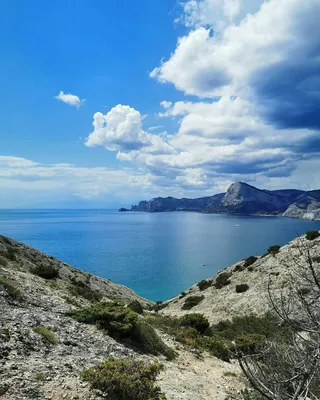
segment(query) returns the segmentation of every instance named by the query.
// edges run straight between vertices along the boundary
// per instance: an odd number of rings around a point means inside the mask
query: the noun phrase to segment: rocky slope
[[[308,219],[320,219],[320,190],[311,191],[291,190],[277,190],[273,191],[261,190],[243,182],[236,182],[230,186],[226,193],[223,193],[212,196],[194,199],[176,199],[172,197],[163,198],[161,197],[152,199],[149,201],[141,201],[138,205],[132,206],[130,210],[123,208],[119,211],[163,212],[161,211],[194,211],[208,213],[221,213],[234,214],[257,215],[281,215],[289,217]]]
[[[163,341],[177,352],[177,358],[168,362],[164,357],[144,354],[113,339],[104,331],[98,330],[96,326],[79,323],[66,314],[71,309],[76,310],[101,298],[121,301],[125,304],[137,299],[146,310],[144,316],[157,315],[147,310],[152,303],[138,296],[129,289],[72,267],[60,261],[0,235],[0,400],[52,399],[97,400],[107,397],[80,379],[81,372],[90,366],[97,365],[111,355],[117,358],[137,358],[149,361],[159,361],[165,366],[157,381],[168,400],[225,400],[227,395],[238,393],[245,385],[236,362],[226,363],[204,351],[200,353],[179,343],[168,334],[158,331]],[[316,266],[320,269],[320,236],[311,241],[303,237],[295,239],[273,254],[243,260],[221,271],[215,276],[191,287],[183,293],[161,305],[160,315],[179,316],[189,313],[200,313],[205,315],[211,323],[247,314],[264,315],[270,307],[268,296],[268,283],[275,295],[286,288],[289,274],[298,262],[303,267],[306,262],[300,248],[308,248]],[[54,336],[54,340],[50,343],[34,329],[39,326],[46,327]],[[188,310],[184,307],[191,297],[200,298],[200,302]],[[54,279],[48,279],[50,273],[53,278],[52,270],[58,271]],[[39,271],[45,271],[46,278],[39,276]]]
[[[203,313],[211,323],[216,323],[222,320],[250,314],[261,316],[271,309],[268,291],[269,284],[273,296],[277,297],[287,286],[289,276],[297,265],[306,266],[305,249],[309,248],[316,267],[320,269],[320,236],[311,241],[302,236],[297,238],[280,248],[278,253],[254,257],[243,260],[217,273],[217,275],[202,282],[204,289],[200,291],[199,284],[194,285],[178,296],[164,303],[160,312],[165,315],[174,315],[181,316],[187,313]],[[200,302],[189,310],[184,310],[184,305],[191,296],[204,297]],[[240,284],[243,291],[238,292]],[[215,285],[222,281],[218,288]]]
[[[237,365],[233,363],[226,363],[206,353],[199,357],[199,353],[193,353],[166,335],[159,332],[163,340],[177,352],[177,359],[168,362],[163,356],[143,354],[118,342],[93,325],[79,323],[66,314],[71,309],[76,310],[98,299],[118,300],[127,303],[137,299],[146,309],[153,303],[140,297],[127,288],[74,268],[56,259],[6,237],[0,236],[0,400],[48,399],[55,400],[95,400],[106,398],[100,391],[94,390],[85,382],[80,379],[81,372],[88,367],[99,364],[111,355],[117,358],[138,358],[150,361],[159,360],[165,368],[158,378],[158,384],[166,395],[167,400],[204,400],[209,398],[223,400],[229,392],[239,391],[243,384],[238,376],[239,372]],[[51,342],[36,331],[38,326],[45,327],[53,336]]]

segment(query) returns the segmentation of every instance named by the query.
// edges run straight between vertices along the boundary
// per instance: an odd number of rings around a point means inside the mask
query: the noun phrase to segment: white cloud
[[[165,100],[160,103],[160,104],[163,108],[168,109],[172,106],[172,102],[170,101],[165,101]]]
[[[139,151],[156,154],[169,153],[173,152],[172,147],[168,145],[162,136],[154,135],[148,133],[142,129],[142,120],[140,112],[128,106],[119,104],[113,108],[105,115],[100,112],[95,113],[93,122],[94,130],[88,137],[85,144],[89,147],[100,145],[111,151],[120,151],[124,158],[129,154]]]
[[[88,139],[87,145],[97,144],[105,146],[109,151],[117,151],[117,160],[129,161],[145,172],[145,180],[154,187],[163,188],[163,193],[179,190],[200,195],[220,190],[235,180],[243,180],[265,187],[299,187],[298,179],[307,170],[300,165],[319,165],[320,97],[320,56],[319,47],[320,27],[317,16],[320,12],[320,0],[307,0],[302,3],[296,0],[190,0],[183,3],[183,14],[180,19],[190,30],[185,36],[178,39],[177,46],[169,58],[152,71],[150,76],[163,83],[168,82],[187,94],[199,97],[197,101],[161,101],[162,112],[157,115],[177,120],[178,128],[174,134],[161,136],[143,131],[140,113],[127,106],[123,125],[115,115],[115,109],[126,107],[119,105],[104,116],[99,113],[100,122]],[[318,178],[307,176],[304,188],[314,188],[320,183]],[[148,151],[154,141],[162,150]],[[126,115],[132,114],[135,124]]]
[[[238,23],[249,13],[253,13],[259,10],[259,9],[264,0],[200,0],[187,0],[183,5],[183,16],[177,20],[184,22],[187,27],[193,28],[200,26],[212,26],[216,32],[220,32],[231,23]]]
[[[66,94],[62,91],[60,91],[59,94],[60,95],[54,96],[54,99],[56,99],[64,103],[75,107],[78,108],[84,104],[86,100],[87,99],[81,99],[77,96],[69,93],[70,94]]]
[[[280,62],[291,60],[295,63],[298,54],[302,57],[312,58],[309,52],[313,45],[316,52],[320,29],[314,16],[320,14],[320,4],[318,0],[307,0],[302,3],[297,0],[270,0],[263,3],[259,11],[254,14],[248,14],[237,24],[228,24],[220,34],[216,34],[213,25],[206,27],[200,26],[193,30],[187,35],[179,39],[176,49],[169,59],[153,70],[149,76],[157,79],[161,82],[172,82],[177,89],[193,95],[209,97],[214,97],[226,94],[231,95],[242,95],[255,73],[262,69]],[[189,2],[196,10],[200,8],[199,15],[207,15],[205,5],[214,7],[217,1],[211,0],[201,2],[193,1]],[[230,5],[234,3],[226,2],[224,6]],[[197,18],[193,17],[193,25]],[[204,20],[201,25],[206,25]],[[313,36],[309,37],[312,30]]]
[[[29,199],[31,204],[35,202],[50,201],[54,198],[57,202],[66,198],[96,199],[107,195],[106,202],[112,197],[126,201],[126,194],[132,198],[137,190],[141,191],[141,188],[147,184],[142,185],[144,177],[139,171],[135,171],[128,169],[115,169],[100,167],[85,167],[68,164],[48,164],[38,163],[24,158],[7,156],[0,156],[0,187],[2,194],[0,201],[0,207],[7,206],[13,207],[27,205]]]
[[[152,126],[148,128],[148,131],[152,131],[150,132],[158,130],[165,128],[164,127],[163,125],[155,125],[157,126]]]

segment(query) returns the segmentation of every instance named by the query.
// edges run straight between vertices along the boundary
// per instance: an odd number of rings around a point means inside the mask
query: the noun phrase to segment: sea
[[[217,271],[251,255],[262,255],[270,245],[282,245],[311,229],[320,229],[320,221],[309,221],[277,217],[263,217],[220,215],[181,212],[159,213],[118,212],[114,210],[90,210],[0,210],[0,234],[16,239],[64,261],[78,268],[127,286],[142,296],[151,300],[165,300],[178,294],[202,279],[215,275]]]

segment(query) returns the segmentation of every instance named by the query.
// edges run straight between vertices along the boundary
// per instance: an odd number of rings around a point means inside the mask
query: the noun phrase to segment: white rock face
[[[288,217],[305,219],[310,220],[319,220],[320,218],[320,206],[318,202],[312,201],[310,204],[304,205],[299,204],[299,205],[295,203],[289,206],[287,210],[283,213],[283,216]]]

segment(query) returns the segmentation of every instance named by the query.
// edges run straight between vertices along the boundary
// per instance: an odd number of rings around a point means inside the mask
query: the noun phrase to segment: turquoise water
[[[177,294],[202,279],[213,275],[220,269],[248,256],[264,253],[269,246],[275,244],[282,245],[309,229],[320,229],[320,221],[315,222],[273,217],[240,217],[221,215],[210,215],[194,213],[120,213],[108,210],[42,210],[34,211],[0,210],[0,233],[23,242],[73,265],[100,276],[128,286],[144,297],[154,300],[164,300]]]

